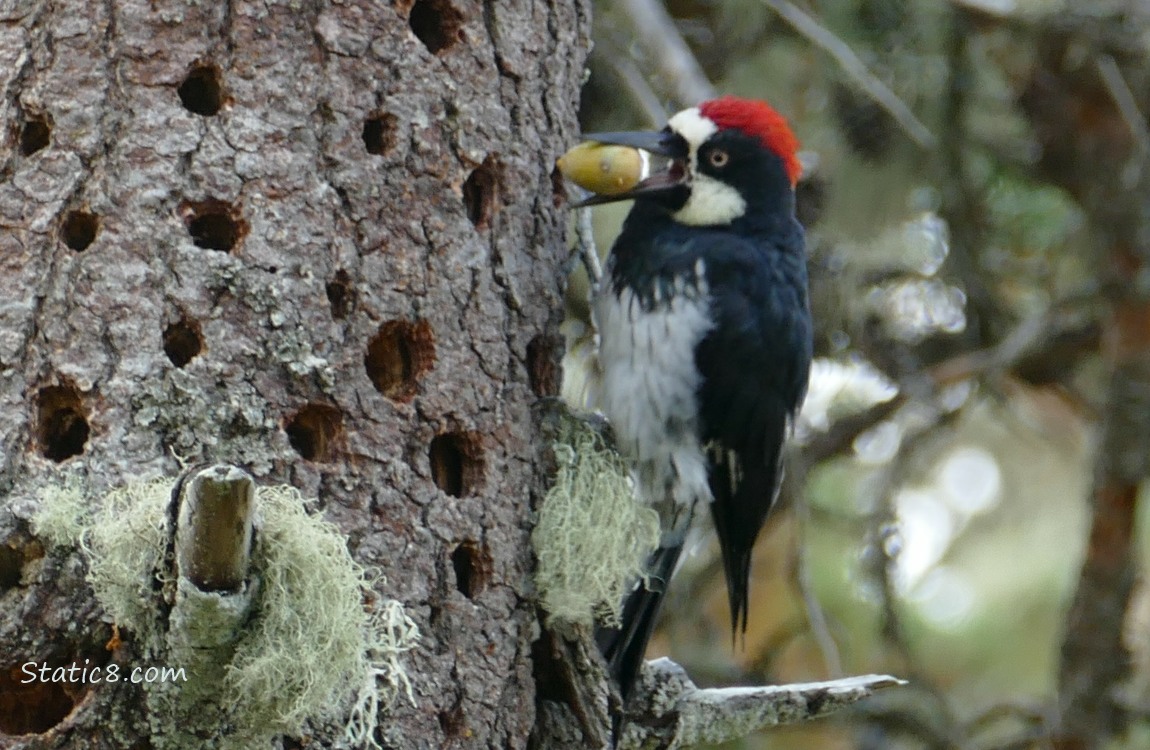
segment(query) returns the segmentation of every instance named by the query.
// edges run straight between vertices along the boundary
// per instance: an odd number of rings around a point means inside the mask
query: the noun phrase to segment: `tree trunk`
[[[1150,295],[1140,282],[1150,268],[1150,175],[1144,114],[1150,107],[1148,49],[1137,34],[1150,26],[1150,13],[1144,4],[1132,2],[1109,17],[1078,13],[1063,14],[1035,35],[1036,65],[1019,99],[1043,150],[1037,166],[1044,177],[1073,195],[1086,212],[1097,247],[1096,263],[1106,309],[1101,356],[1107,367],[1108,386],[1101,412],[1099,446],[1090,498],[1091,526],[1076,591],[1068,610],[1059,671],[1060,725],[1051,745],[1058,750],[1085,750],[1105,747],[1126,731],[1132,715],[1125,697],[1133,665],[1124,633],[1137,577],[1136,518],[1139,487],[1150,475]],[[1072,62],[1085,49],[1085,63]]]
[[[565,249],[562,198],[551,176],[555,158],[576,136],[575,108],[588,44],[588,18],[581,0],[262,2],[19,0],[0,9],[0,110],[5,136],[0,185],[0,494],[0,747],[147,748],[160,717],[148,715],[138,685],[23,683],[22,665],[104,664],[145,658],[126,628],[120,644],[87,582],[81,550],[38,538],[33,520],[48,488],[79,481],[87,504],[134,478],[178,474],[180,461],[234,463],[252,472],[258,484],[288,483],[317,501],[312,510],[339,526],[355,559],[382,576],[372,584],[380,598],[399,600],[421,631],[418,647],[402,656],[415,700],[395,700],[376,737],[385,747],[523,747],[535,721],[531,645],[539,630],[531,591],[530,508],[544,482],[530,404],[555,390],[556,335]],[[336,742],[330,727],[310,726],[279,747],[328,747]]]

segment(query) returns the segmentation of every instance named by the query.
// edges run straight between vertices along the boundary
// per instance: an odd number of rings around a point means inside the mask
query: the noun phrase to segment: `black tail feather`
[[[747,630],[750,568],[754,543],[774,502],[782,472],[780,461],[782,435],[768,443],[762,451],[737,453],[733,451],[717,450],[711,453],[710,482],[713,498],[711,508],[715,529],[719,539],[729,601],[733,642]],[[749,453],[758,460],[745,460]],[[765,452],[765,460],[757,458]]]
[[[648,562],[648,579],[640,582],[628,596],[624,605],[620,628],[602,627],[597,630],[596,638],[601,651],[618,686],[624,702],[628,699],[635,682],[659,614],[667,587],[683,548],[682,543],[669,547],[662,547],[655,551]]]

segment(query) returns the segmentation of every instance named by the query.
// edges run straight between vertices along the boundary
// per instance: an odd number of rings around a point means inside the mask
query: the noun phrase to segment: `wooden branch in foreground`
[[[887,675],[868,675],[818,682],[771,686],[700,689],[693,684],[681,667],[668,659],[659,659],[644,664],[638,692],[626,719],[618,745],[619,750],[649,750],[677,748],[700,744],[715,744],[738,739],[762,728],[811,720],[838,710],[868,697],[880,689],[907,684],[903,680]]]

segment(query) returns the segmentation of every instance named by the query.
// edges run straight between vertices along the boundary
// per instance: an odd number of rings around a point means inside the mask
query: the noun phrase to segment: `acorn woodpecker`
[[[661,523],[661,543],[648,562],[647,577],[625,601],[621,627],[600,631],[599,644],[625,699],[632,688],[668,582],[682,551],[686,535],[700,504],[709,504],[721,549],[734,635],[746,630],[751,549],[774,501],[781,478],[781,455],[788,427],[805,395],[812,353],[812,325],[809,310],[803,229],[796,219],[794,186],[802,169],[796,154],[798,143],[784,118],[763,102],[727,96],[678,112],[658,133],[607,133],[584,136],[587,141],[639,148],[667,159],[667,167],[622,193],[592,197],[587,205],[634,198],[635,202],[610,253],[594,304],[602,382],[599,406],[613,426],[620,451],[631,462],[639,499],[657,510]]]

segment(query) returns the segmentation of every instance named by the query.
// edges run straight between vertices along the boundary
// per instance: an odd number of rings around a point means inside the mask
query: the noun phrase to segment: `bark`
[[[415,702],[395,701],[377,737],[386,747],[524,747],[535,720],[531,651],[538,629],[531,593],[530,508],[544,481],[530,405],[555,389],[556,329],[565,252],[563,211],[551,175],[554,158],[575,140],[575,108],[588,42],[587,8],[577,0],[256,3],[110,0],[106,2],[17,0],[0,6],[0,114],[4,132],[0,187],[0,747],[145,748],[158,716],[148,716],[137,685],[20,684],[20,665],[140,660],[136,633],[114,630],[87,586],[81,552],[35,536],[31,523],[44,489],[78,478],[86,503],[138,476],[177,475],[180,460],[240,464],[262,484],[285,481],[316,501],[312,509],[340,527],[356,560],[378,571],[376,594],[402,603],[421,631],[419,646],[404,656]],[[331,728],[313,727],[281,742],[283,747],[331,747]]]

